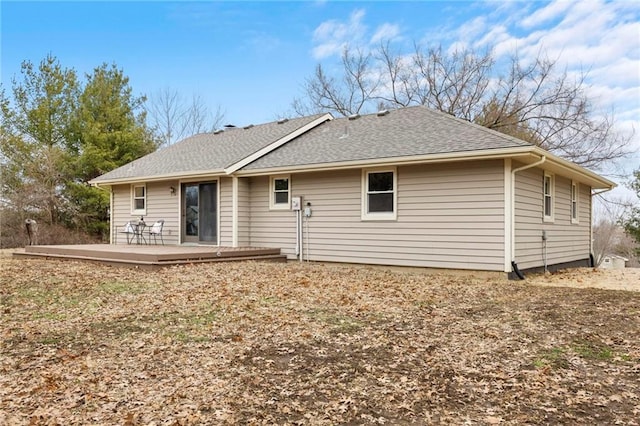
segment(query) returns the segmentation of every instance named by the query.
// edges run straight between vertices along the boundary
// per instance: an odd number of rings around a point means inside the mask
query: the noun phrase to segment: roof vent
[[[389,110],[385,109],[383,110],[381,110],[377,112],[377,116],[384,116],[389,114]]]
[[[224,130],[222,129],[218,129],[214,131],[213,134],[216,135],[224,132]]]
[[[347,117],[349,118],[347,119],[351,120],[355,120],[359,118],[360,118],[360,114],[353,114]]]
[[[231,129],[236,128],[236,126],[232,124],[228,124],[223,126],[227,129]]]
[[[247,130],[245,129],[249,129],[255,126],[252,124],[250,124],[242,128],[244,129]]]
[[[277,124],[283,124],[289,121],[289,119],[287,118],[282,118],[277,121]]]
[[[349,137],[349,130],[348,126],[345,125],[344,132],[339,138],[340,139],[344,139]]]

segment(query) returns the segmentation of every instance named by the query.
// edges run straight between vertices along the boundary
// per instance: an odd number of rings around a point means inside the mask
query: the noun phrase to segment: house
[[[598,267],[602,269],[610,269],[621,270],[626,268],[626,263],[630,260],[619,255],[608,254],[603,257],[601,262]]]
[[[612,189],[615,183],[531,144],[425,107],[419,106],[336,119],[329,113],[196,135],[95,178],[91,183],[111,192],[112,243],[116,241],[117,228],[143,215],[147,221],[165,219],[165,241],[174,244],[203,244],[281,248],[289,259],[493,271],[519,274],[526,270],[590,264],[591,250],[592,194]]]

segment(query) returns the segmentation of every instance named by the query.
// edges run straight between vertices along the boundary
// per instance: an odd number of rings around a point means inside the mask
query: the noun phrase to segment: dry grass
[[[242,263],[178,267],[151,273],[70,262],[0,259],[0,424],[155,424],[159,425],[228,424],[637,424],[640,417],[640,292],[545,287],[519,282],[354,267],[318,265]]]

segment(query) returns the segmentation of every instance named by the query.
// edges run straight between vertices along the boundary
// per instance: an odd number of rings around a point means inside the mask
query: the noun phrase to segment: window
[[[363,171],[363,197],[362,220],[396,220],[396,215],[397,194],[396,187],[396,169],[387,170]]]
[[[278,177],[272,177],[270,183],[270,209],[290,209],[290,176],[280,176]]]
[[[142,214],[140,215],[146,214],[146,185],[136,185],[132,187],[132,213],[135,214]]]
[[[554,179],[553,175],[545,173],[544,176],[543,193],[544,191],[543,221],[554,221]]]
[[[578,223],[579,221],[578,207],[579,191],[579,187],[577,183],[572,181],[571,184],[571,207],[570,205],[571,213],[571,223]]]

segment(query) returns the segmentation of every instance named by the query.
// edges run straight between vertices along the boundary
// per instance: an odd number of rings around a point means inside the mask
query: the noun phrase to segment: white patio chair
[[[160,236],[162,245],[164,245],[163,236],[163,229],[164,221],[165,220],[161,219],[157,221],[149,228],[148,234],[149,236],[149,243],[151,240],[152,237],[155,245],[156,244],[157,246],[157,237]]]
[[[127,239],[127,244],[131,244],[131,242],[136,235],[136,231],[134,226],[131,222],[127,222],[124,226],[122,231],[118,232],[125,234]],[[116,242],[117,244],[117,239]]]

